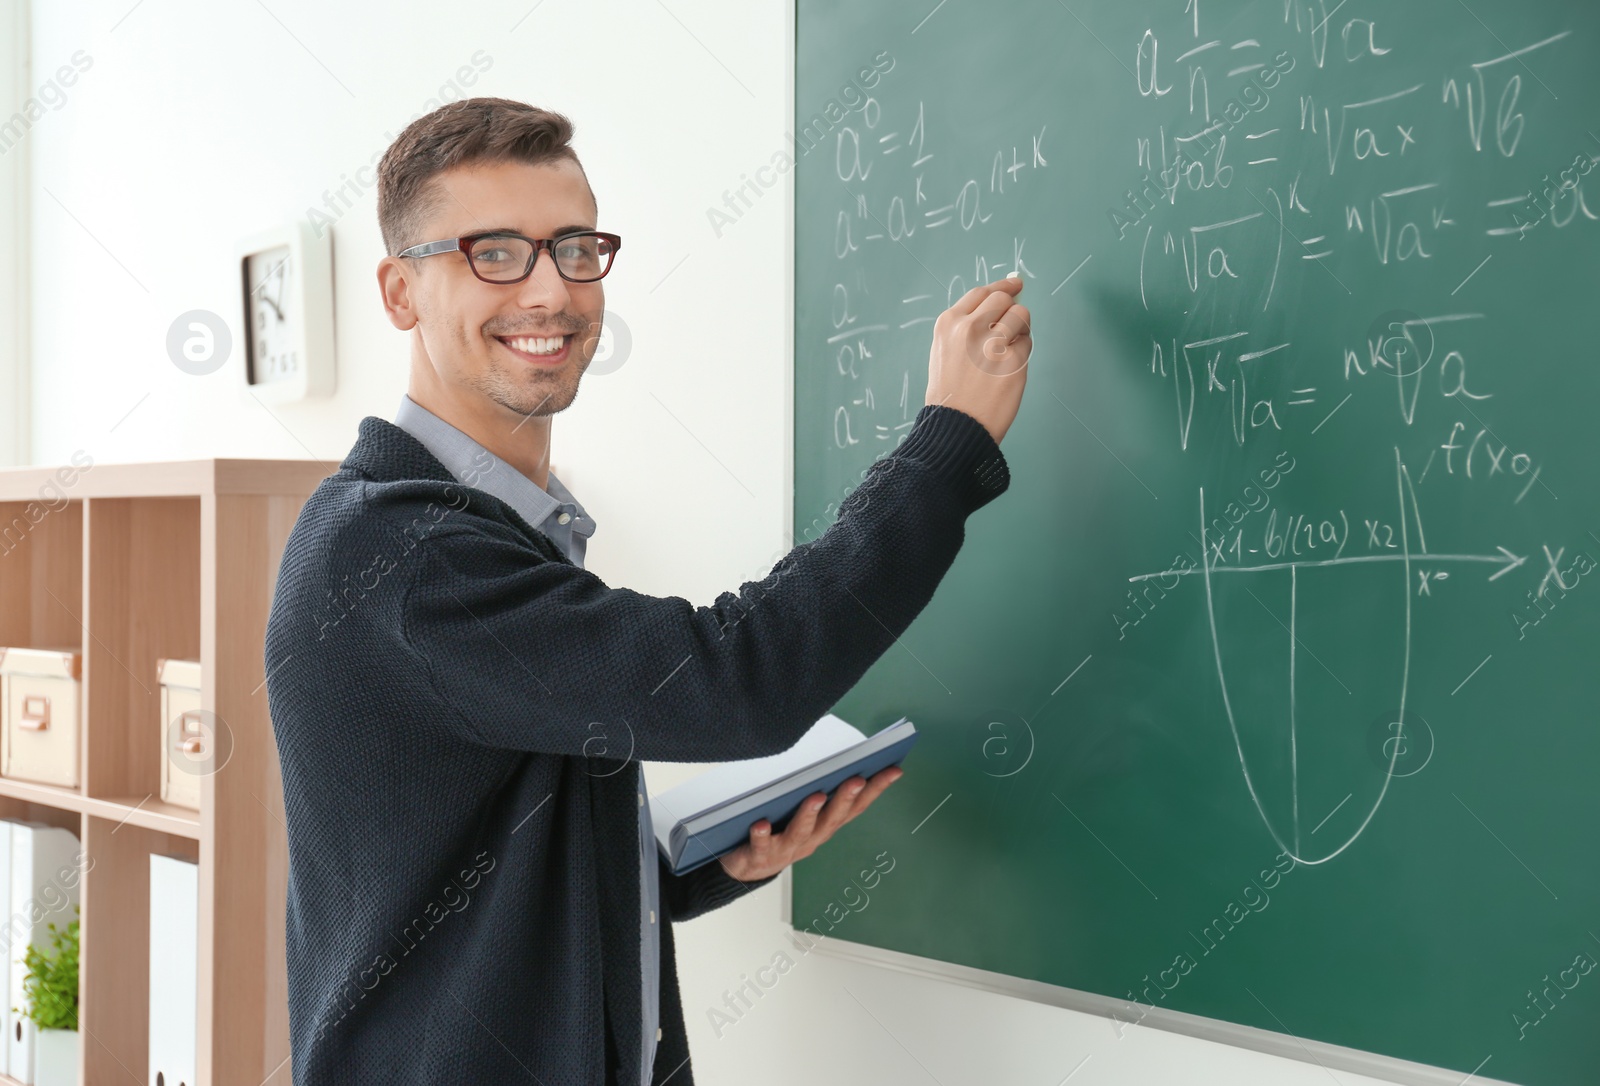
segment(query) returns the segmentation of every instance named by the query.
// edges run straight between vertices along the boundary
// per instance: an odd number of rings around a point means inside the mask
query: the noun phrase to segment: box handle
[[[32,731],[42,731],[48,728],[50,719],[49,698],[44,696],[25,696],[23,700],[23,710],[19,725],[22,729]]]
[[[180,718],[180,728],[184,735],[178,747],[184,753],[190,755],[202,754],[204,750],[201,722],[203,714],[198,710],[190,710],[183,713]]]

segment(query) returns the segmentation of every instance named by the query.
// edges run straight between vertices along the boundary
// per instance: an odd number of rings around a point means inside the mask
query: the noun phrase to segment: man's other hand
[[[773,835],[770,820],[763,819],[751,825],[749,841],[718,859],[729,876],[742,881],[756,881],[776,874],[792,863],[808,856],[830,838],[837,829],[867,809],[904,772],[897,765],[878,771],[869,781],[855,775],[841,783],[830,799],[826,793],[819,792],[805,798],[783,832]]]

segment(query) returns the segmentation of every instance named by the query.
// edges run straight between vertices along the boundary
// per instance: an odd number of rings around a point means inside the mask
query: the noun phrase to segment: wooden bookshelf
[[[284,940],[287,846],[278,763],[265,694],[263,648],[266,622],[283,546],[307,496],[336,465],[312,461],[214,459],[166,463],[94,464],[63,487],[54,468],[0,469],[0,646],[77,648],[84,656],[79,789],[0,777],[0,817],[44,822],[75,832],[88,858],[81,883],[80,1040],[83,1084],[144,1082],[148,1065],[149,855],[160,852],[199,863],[197,1078],[190,1086],[235,1083],[286,1086],[291,1082]],[[160,700],[155,661],[162,657],[201,660],[202,703],[232,740],[225,764],[203,778],[200,811],[161,802],[160,795]]]

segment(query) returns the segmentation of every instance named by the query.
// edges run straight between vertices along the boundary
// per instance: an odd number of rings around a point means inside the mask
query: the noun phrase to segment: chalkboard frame
[[[1402,1086],[1463,1086],[1463,1073],[1394,1057],[1169,1009],[1138,1004],[1141,1017],[1124,1029],[1149,1027],[1198,1039],[1367,1076]],[[812,943],[810,952],[848,961],[1101,1017],[1113,1022],[1129,1014],[1127,1001],[1098,994],[938,960],[830,936]],[[1475,1073],[1467,1077],[1480,1086],[1513,1086],[1517,1084]],[[792,929],[788,875],[785,870],[783,922]]]

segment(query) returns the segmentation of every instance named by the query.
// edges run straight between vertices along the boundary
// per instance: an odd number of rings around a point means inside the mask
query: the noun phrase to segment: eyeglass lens
[[[495,236],[481,239],[472,246],[469,254],[475,271],[480,277],[493,282],[517,281],[529,268],[534,245],[523,238]],[[578,234],[559,238],[552,247],[558,270],[564,278],[577,281],[597,280],[607,272],[614,251],[609,240],[592,234]]]

